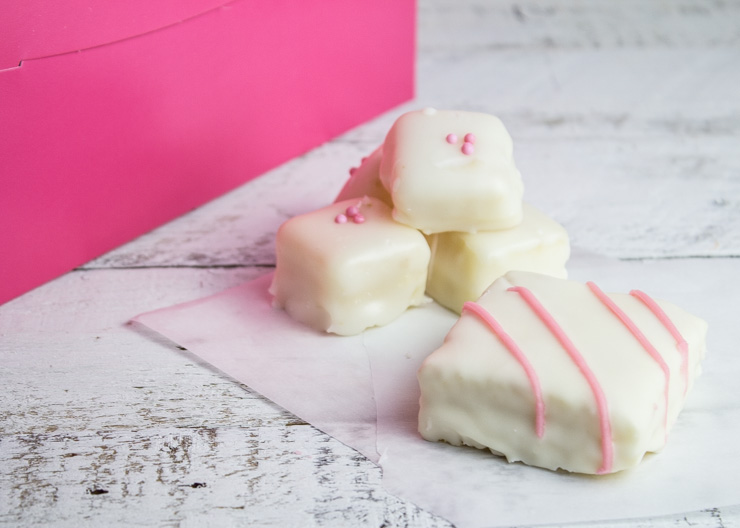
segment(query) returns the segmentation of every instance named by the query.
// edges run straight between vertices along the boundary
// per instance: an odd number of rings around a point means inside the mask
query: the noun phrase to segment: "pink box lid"
[[[91,48],[160,29],[229,3],[229,0],[128,0],[124,2],[110,2],[106,0],[66,0],[62,2],[51,0],[12,0],[0,6],[0,64],[0,70],[18,66],[22,60],[35,59]]]
[[[0,303],[75,267],[211,199],[413,96],[415,4],[413,0],[362,0],[332,3],[331,8],[319,1],[239,0],[158,30],[77,52],[24,60],[21,66],[0,72],[0,234]]]

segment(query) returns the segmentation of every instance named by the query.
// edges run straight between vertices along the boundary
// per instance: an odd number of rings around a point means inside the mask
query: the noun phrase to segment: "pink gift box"
[[[0,154],[0,304],[239,185],[413,96],[415,1],[408,0],[303,1],[269,0],[179,0],[112,3],[101,0],[77,0],[57,3],[46,0],[13,0],[0,8]]]

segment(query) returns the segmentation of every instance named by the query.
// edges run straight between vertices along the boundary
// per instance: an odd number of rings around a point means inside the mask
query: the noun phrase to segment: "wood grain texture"
[[[0,523],[70,526],[86,520],[94,524],[143,525],[181,524],[283,526],[447,526],[443,522],[382,490],[379,468],[358,454],[202,362],[159,335],[128,321],[132,314],[210,294],[260,275],[261,269],[166,269],[89,270],[72,273],[0,307],[0,380],[5,388],[0,416]]]
[[[456,4],[447,0],[427,0],[419,3],[421,26],[419,43],[421,55],[457,53],[461,49],[496,52],[504,49],[521,48],[565,49],[580,48],[648,48],[737,46],[740,42],[740,4],[736,1],[721,1],[681,0],[670,2],[627,0],[616,2],[608,0],[578,1],[539,0],[501,1],[471,0]]]
[[[10,303],[0,306],[0,469],[0,522],[10,525],[379,526],[448,527],[449,523],[385,492],[376,465],[157,335],[128,321],[135,314],[215,293],[269,271],[274,262],[273,235],[283,220],[331,202],[354,165],[381,143],[389,126],[402,111],[428,106],[486,111],[501,116],[514,138],[516,158],[526,184],[525,198],[565,224],[575,246],[624,259],[740,258],[740,1],[576,0],[473,1],[427,0],[419,3],[418,99],[354,130]],[[592,524],[601,527],[740,527],[740,505],[656,518]]]

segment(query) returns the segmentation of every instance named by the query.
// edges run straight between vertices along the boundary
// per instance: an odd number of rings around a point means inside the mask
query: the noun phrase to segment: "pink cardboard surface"
[[[209,200],[412,97],[413,89],[415,3],[411,0],[365,0],[348,3],[303,2],[239,0],[159,30],[77,52],[26,60],[18,67],[0,71],[0,219],[0,304],[109,250]]]
[[[123,2],[109,2],[105,0],[67,0],[60,2],[49,0],[11,0],[0,6],[0,55],[0,70],[18,66],[22,60],[36,59],[95,47],[150,32],[201,14],[209,10],[230,3],[230,0],[160,0],[153,2],[138,0]]]

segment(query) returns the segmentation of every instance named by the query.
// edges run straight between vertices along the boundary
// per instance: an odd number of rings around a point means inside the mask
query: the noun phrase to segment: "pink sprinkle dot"
[[[352,218],[358,215],[359,213],[359,209],[355,206],[348,206],[346,210],[346,216]]]
[[[473,144],[469,142],[465,142],[462,147],[461,150],[463,154],[467,155],[471,155],[473,154],[475,149]]]
[[[353,222],[357,224],[361,224],[365,222],[365,217],[361,214],[359,213],[353,216]]]
[[[458,140],[457,134],[451,133],[446,136],[446,141],[450,144],[455,144]]]
[[[476,141],[476,136],[472,133],[467,133],[464,137],[464,141],[468,143],[474,144]]]
[[[347,216],[344,216],[346,215],[340,213],[340,214],[337,215],[334,220],[336,224],[343,224],[347,222],[348,220]]]
[[[354,167],[349,169],[349,173],[350,175],[354,175],[355,171],[356,173],[357,168]]]

